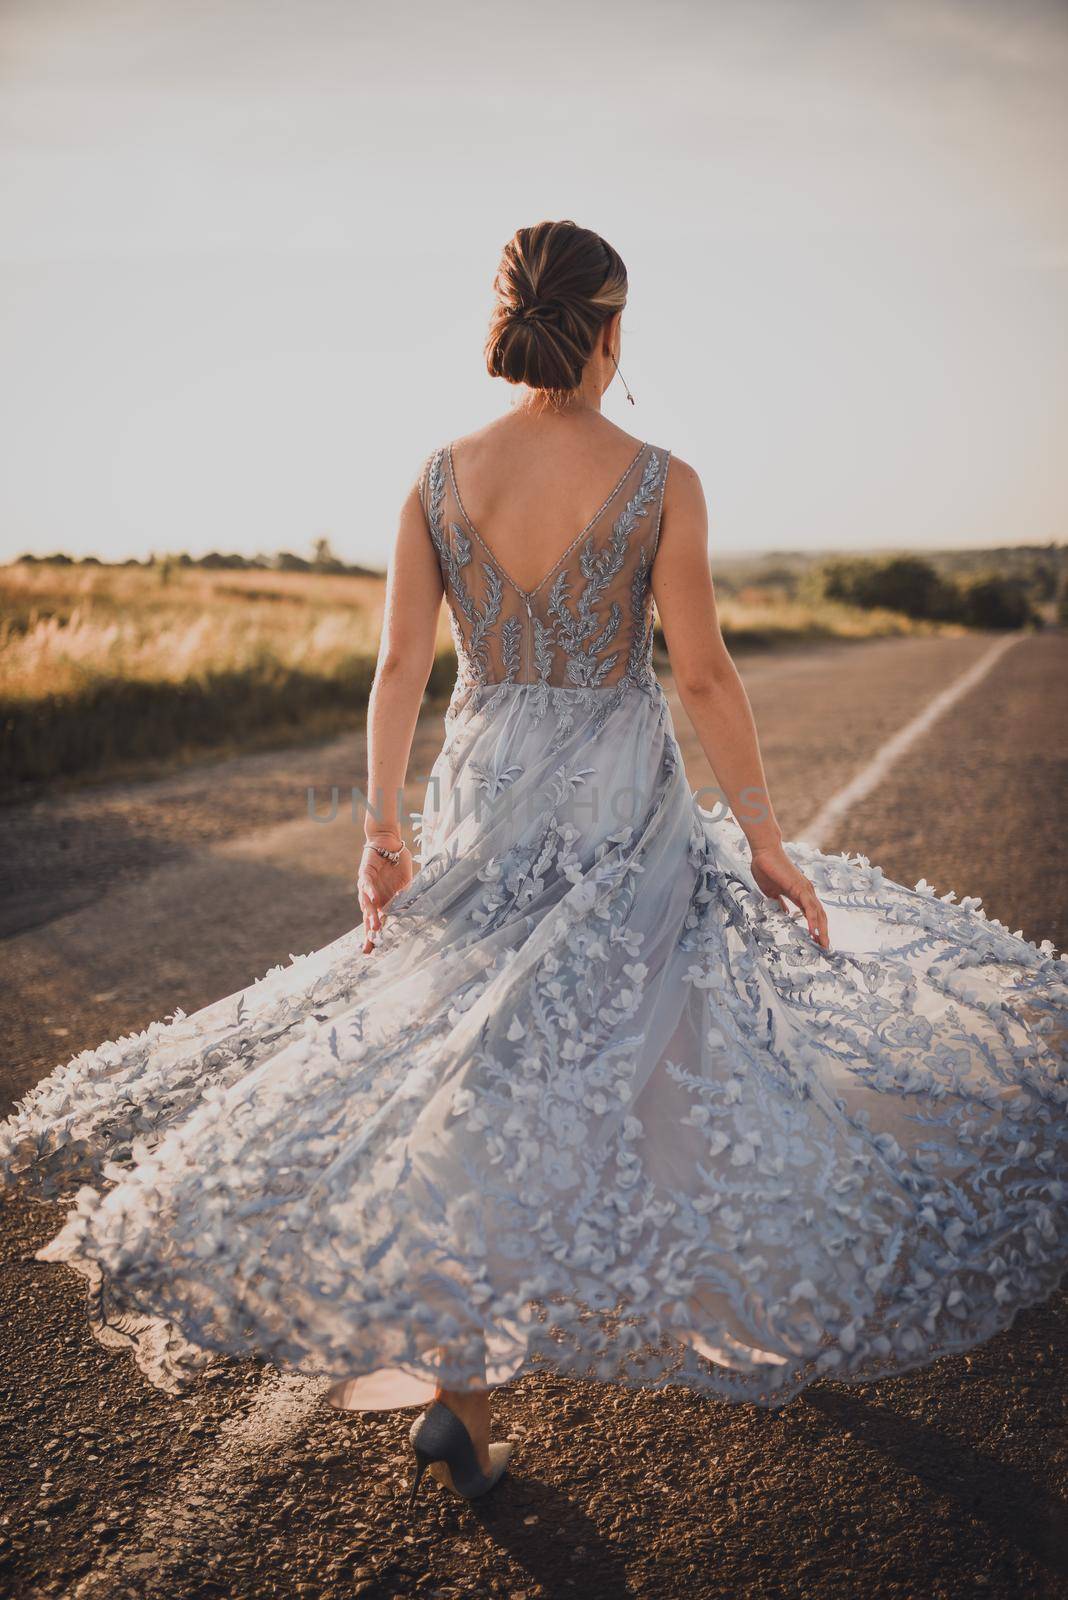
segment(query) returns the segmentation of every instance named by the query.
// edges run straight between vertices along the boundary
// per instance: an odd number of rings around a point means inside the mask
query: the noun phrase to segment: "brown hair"
[[[497,299],[484,348],[490,375],[549,392],[545,398],[563,398],[579,386],[583,370],[603,323],[627,302],[627,269],[617,252],[597,234],[567,220],[520,228],[504,248],[493,285]]]

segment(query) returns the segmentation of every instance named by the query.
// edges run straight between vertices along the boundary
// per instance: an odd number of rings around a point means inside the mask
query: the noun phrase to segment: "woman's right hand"
[[[811,882],[791,859],[782,845],[753,849],[751,865],[754,878],[760,891],[777,901],[785,911],[787,899],[797,905],[805,916],[810,935],[824,949],[830,948],[826,913]]]
[[[410,851],[398,841],[391,840],[388,848],[401,848],[401,859],[395,863],[388,860],[367,844],[364,849],[357,875],[357,889],[362,916],[365,938],[363,953],[371,953],[374,948],[374,938],[381,930],[387,906],[394,896],[411,882],[413,875],[413,863]]]

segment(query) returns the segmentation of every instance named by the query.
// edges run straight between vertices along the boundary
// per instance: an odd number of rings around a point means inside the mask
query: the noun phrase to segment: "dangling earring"
[[[628,400],[633,406],[635,403],[634,398],[620,372],[616,358],[613,352],[609,352],[612,356],[613,361],[616,368],[617,375],[622,383]]]

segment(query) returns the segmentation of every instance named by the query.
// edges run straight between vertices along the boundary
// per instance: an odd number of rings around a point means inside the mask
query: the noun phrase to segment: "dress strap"
[[[655,523],[649,558],[651,562],[658,548],[661,530],[663,503],[667,477],[672,451],[667,448],[662,448],[653,446],[654,455],[660,458],[661,464],[659,471],[659,492],[657,497]]]

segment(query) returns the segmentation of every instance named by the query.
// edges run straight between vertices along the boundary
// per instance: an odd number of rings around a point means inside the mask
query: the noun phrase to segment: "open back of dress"
[[[612,688],[626,682],[647,684],[651,676],[652,608],[649,579],[657,541],[669,453],[644,444],[589,523],[532,589],[522,589],[513,581],[469,519],[461,499],[449,446],[433,454],[421,477],[421,492],[429,530],[442,570],[458,655],[460,696],[475,686],[507,683],[590,690]]]

